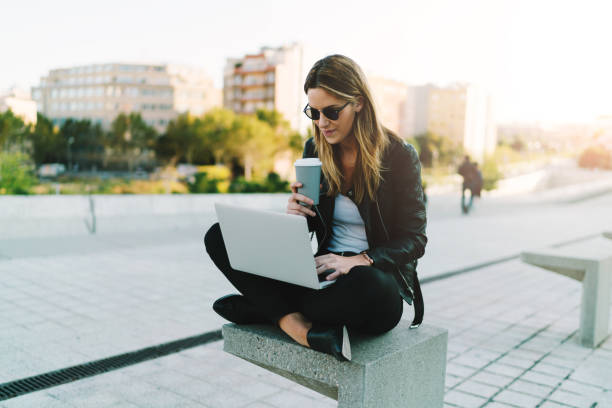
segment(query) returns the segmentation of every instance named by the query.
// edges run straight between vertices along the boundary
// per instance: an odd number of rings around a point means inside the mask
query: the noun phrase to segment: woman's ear
[[[360,112],[363,107],[364,103],[364,99],[362,96],[358,96],[356,97],[357,101],[354,106],[354,111],[356,112]]]

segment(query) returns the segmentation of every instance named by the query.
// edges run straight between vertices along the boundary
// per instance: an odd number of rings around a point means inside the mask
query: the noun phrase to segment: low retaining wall
[[[162,230],[188,228],[198,225],[206,226],[215,221],[214,202],[230,203],[264,209],[283,211],[290,194],[190,194],[188,195],[102,195],[80,196],[8,196],[0,197],[0,239],[55,236],[118,233],[125,232]]]

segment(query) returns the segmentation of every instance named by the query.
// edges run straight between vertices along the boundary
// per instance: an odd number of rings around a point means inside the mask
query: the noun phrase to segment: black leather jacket
[[[357,206],[364,222],[369,248],[366,253],[374,260],[374,267],[394,275],[401,297],[410,304],[414,301],[415,315],[413,328],[421,324],[424,311],[423,300],[416,271],[417,259],[423,256],[427,240],[426,233],[426,212],[420,172],[421,168],[417,153],[413,146],[391,137],[391,142],[382,156],[382,180],[374,202],[366,196]],[[331,228],[334,210],[335,198],[327,196],[328,184],[322,174],[322,186],[320,194],[317,217],[307,217],[310,231],[315,231],[319,243],[318,254],[325,253],[332,233]],[[306,142],[303,154],[304,158],[317,157],[314,140],[311,138]],[[347,195],[354,201],[352,190]]]

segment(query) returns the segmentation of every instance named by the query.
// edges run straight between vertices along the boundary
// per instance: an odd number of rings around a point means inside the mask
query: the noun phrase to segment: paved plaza
[[[612,228],[612,194],[569,202],[561,196],[523,199],[486,197],[468,217],[461,214],[456,194],[430,197],[427,254],[418,268],[424,283],[425,322],[449,329],[445,407],[612,407],[612,336],[594,350],[580,346],[577,338],[581,289],[581,283],[520,262],[516,257],[524,249],[583,239]],[[216,330],[226,323],[211,310],[214,299],[233,291],[205,254],[201,240],[207,224],[187,228],[91,235],[0,239],[0,384]],[[221,340],[84,379],[1,401],[0,407],[252,407],[334,407],[336,402],[223,352]],[[445,279],[433,280],[437,275],[468,270]],[[411,320],[412,309],[406,306],[403,319]],[[280,207],[286,197],[278,197]]]

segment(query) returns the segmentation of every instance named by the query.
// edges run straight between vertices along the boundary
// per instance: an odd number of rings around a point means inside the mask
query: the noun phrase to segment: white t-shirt
[[[364,222],[355,203],[351,199],[339,193],[335,199],[335,205],[332,223],[332,235],[327,249],[333,252],[342,252],[349,251],[358,253],[368,249],[368,245]]]

